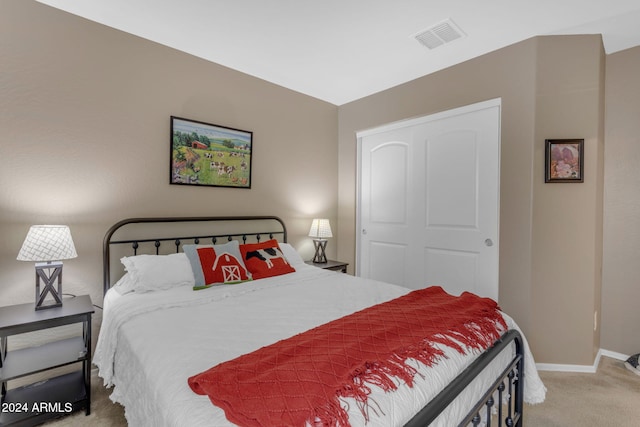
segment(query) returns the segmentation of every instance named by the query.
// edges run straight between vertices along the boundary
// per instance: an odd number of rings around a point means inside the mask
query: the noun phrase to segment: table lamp
[[[63,264],[61,260],[75,258],[77,255],[68,225],[35,225],[30,228],[16,260],[25,261],[35,261],[36,282],[35,303],[35,309],[38,310],[62,306],[62,270]],[[45,300],[48,294],[52,295],[53,301],[45,305]],[[44,289],[40,290],[40,280],[44,281]],[[57,292],[54,286],[57,279]]]
[[[309,234],[309,236],[314,238],[313,240],[315,248],[315,254],[313,260],[314,263],[326,263],[327,261],[326,252],[327,238],[333,237],[332,234],[330,224],[328,219],[313,219]]]

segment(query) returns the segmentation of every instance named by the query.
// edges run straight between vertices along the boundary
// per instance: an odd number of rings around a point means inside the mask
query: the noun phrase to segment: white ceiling
[[[446,0],[437,2],[426,0],[89,0],[37,0],[52,6],[103,24],[171,47],[337,105],[343,104],[445,68],[537,35],[568,34],[602,34],[606,54],[640,45],[640,0]],[[414,40],[416,33],[450,18],[467,36],[431,50]]]

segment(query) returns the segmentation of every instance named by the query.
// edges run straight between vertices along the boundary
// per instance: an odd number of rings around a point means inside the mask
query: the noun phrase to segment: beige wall
[[[101,241],[109,226],[120,219],[137,216],[169,216],[278,214],[289,226],[289,240],[309,258],[314,254],[311,240],[306,236],[313,216],[327,217],[337,224],[337,107],[209,62],[31,1],[5,0],[0,1],[0,199],[0,305],[34,301],[34,264],[15,260],[30,224],[61,223],[70,225],[79,257],[65,262],[63,291],[80,294],[89,293],[96,303],[101,303]],[[254,131],[252,189],[236,189],[169,185],[170,115]],[[336,257],[336,244],[328,245],[329,256]]]
[[[637,329],[640,324],[640,305],[638,296],[640,292],[640,46],[607,56],[606,69],[606,120],[604,228],[603,287],[602,316],[602,347],[626,354],[640,353],[640,334]]]
[[[593,330],[593,314],[600,295],[601,206],[602,182],[602,92],[604,56],[600,36],[544,37],[534,38],[343,106],[339,107],[339,257],[353,263],[355,255],[356,132],[409,117],[419,116],[498,97],[502,99],[500,244],[500,304],[506,312],[512,314],[528,336],[538,362],[591,365],[598,337]],[[565,138],[569,137],[586,138],[586,172],[589,178],[582,184],[544,184],[543,172],[544,138]],[[569,204],[554,205],[556,198],[569,200]],[[552,272],[562,271],[562,275],[556,278]],[[560,230],[555,226],[562,220]]]
[[[537,349],[537,355],[542,362],[553,363],[592,364],[599,347],[599,331],[594,331],[594,317],[600,306],[602,253],[602,202],[604,131],[604,51],[597,38],[585,36],[539,37],[537,55],[536,101],[533,197],[532,318],[534,330],[529,339]],[[584,183],[544,183],[544,138],[584,138]]]

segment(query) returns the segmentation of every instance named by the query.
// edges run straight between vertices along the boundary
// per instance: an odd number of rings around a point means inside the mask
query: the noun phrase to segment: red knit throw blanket
[[[370,391],[366,384],[375,384],[387,391],[397,389],[394,378],[398,378],[412,386],[416,370],[406,363],[408,358],[413,358],[429,366],[433,366],[444,353],[433,344],[443,344],[464,354],[468,349],[487,349],[507,328],[494,300],[466,293],[458,297],[449,295],[441,287],[429,287],[363,310],[223,363],[190,378],[187,382],[195,393],[208,395],[212,403],[222,408],[230,421],[242,426],[304,426],[306,421],[327,426],[350,426],[347,413],[340,403],[340,397],[353,397],[364,408]]]

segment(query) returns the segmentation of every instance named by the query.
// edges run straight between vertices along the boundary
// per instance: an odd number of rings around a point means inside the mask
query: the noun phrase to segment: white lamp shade
[[[59,225],[35,225],[30,228],[16,260],[25,261],[33,261],[37,262],[54,261],[75,258],[77,255],[70,231],[69,226]]]
[[[309,234],[310,237],[319,238],[323,239],[333,237],[329,221],[328,219],[313,219]]]

